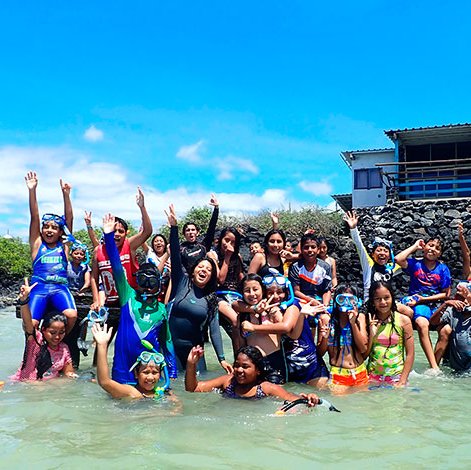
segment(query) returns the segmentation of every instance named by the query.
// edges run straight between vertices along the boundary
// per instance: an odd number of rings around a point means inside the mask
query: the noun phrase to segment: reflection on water
[[[469,435],[471,428],[468,417],[470,408],[471,379],[447,376],[435,378],[424,376],[425,360],[417,341],[417,357],[410,388],[402,390],[381,389],[344,396],[328,397],[343,413],[332,413],[323,408],[311,410],[295,406],[292,413],[282,416],[273,415],[280,403],[268,399],[257,402],[225,399],[217,394],[190,394],[183,392],[183,379],[178,379],[173,388],[183,404],[182,412],[176,412],[173,404],[152,401],[128,402],[111,400],[96,384],[89,381],[91,357],[83,358],[83,376],[76,381],[63,379],[43,384],[8,383],[0,394],[0,447],[2,451],[1,468],[80,468],[93,467],[136,468],[222,468],[232,466],[252,468],[312,468],[316,463],[333,467],[348,464],[354,468],[391,467],[399,465],[407,467],[463,467],[470,464]],[[20,322],[11,308],[0,312],[0,378],[4,380],[16,371],[22,357],[23,341]],[[219,375],[219,367],[212,357],[209,376]],[[288,389],[302,392],[305,387],[289,384]]]

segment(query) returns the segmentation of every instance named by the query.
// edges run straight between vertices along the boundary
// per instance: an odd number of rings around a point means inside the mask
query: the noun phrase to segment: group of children
[[[345,213],[345,219],[358,252],[363,273],[363,301],[354,286],[338,283],[336,262],[328,253],[327,241],[308,230],[298,243],[289,247],[276,215],[272,215],[273,226],[262,243],[255,242],[249,247],[252,256],[247,272],[239,252],[241,237],[237,228],[225,227],[213,245],[220,206],[212,194],[213,214],[203,243],[198,241],[199,228],[192,222],[183,226],[184,241],[180,245],[175,208],[170,204],[167,215],[170,232],[170,244],[163,234],[154,235],[148,246],[152,225],[139,187],[136,201],[141,213],[142,225],[138,234],[128,238],[128,227],[124,220],[107,213],[103,220],[103,239],[98,241],[91,222],[91,213],[86,213],[85,222],[94,250],[90,270],[88,248],[72,236],[73,216],[69,185],[60,181],[64,204],[64,216],[45,214],[40,220],[36,192],[38,178],[30,171],[25,178],[29,193],[31,219],[29,236],[33,266],[31,285],[26,280],[20,291],[19,301],[27,343],[22,365],[13,378],[17,380],[42,380],[63,375],[76,376],[65,339],[77,320],[74,296],[91,289],[94,301],[84,323],[91,323],[96,346],[97,379],[101,387],[115,397],[155,397],[169,391],[171,380],[177,378],[179,370],[185,370],[186,391],[201,392],[218,388],[228,397],[261,397],[271,395],[290,400],[300,398],[283,389],[282,384],[289,381],[307,384],[320,389],[328,386],[337,392],[374,383],[405,387],[414,362],[414,326],[432,371],[437,369],[444,356],[453,370],[465,371],[470,369],[471,285],[467,280],[459,283],[455,298],[450,300],[452,279],[448,267],[439,259],[444,247],[440,239],[420,240],[395,256],[391,242],[377,237],[367,251],[357,230],[358,218],[354,212]],[[206,382],[198,382],[197,371],[205,370],[204,349],[208,331],[217,357],[226,374]],[[410,276],[409,296],[398,302],[391,283],[402,270]],[[220,325],[231,338],[234,361],[226,361]],[[459,236],[467,279],[469,275],[469,251],[460,226]],[[108,346],[116,333],[112,371],[108,369]],[[120,307],[120,315],[114,323],[106,317],[108,307]],[[315,394],[301,395],[309,407],[320,401]],[[438,329],[438,340],[434,351],[429,332],[431,327]],[[141,246],[146,260],[138,264],[137,251]],[[411,257],[418,249],[424,253],[421,259]],[[323,360],[326,353],[330,367]]]

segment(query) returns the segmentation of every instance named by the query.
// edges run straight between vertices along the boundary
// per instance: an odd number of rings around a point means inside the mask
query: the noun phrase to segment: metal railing
[[[380,168],[382,177],[387,189],[387,199],[394,200],[429,199],[460,197],[471,197],[471,158],[454,159],[429,161],[395,162],[377,163],[376,166]]]

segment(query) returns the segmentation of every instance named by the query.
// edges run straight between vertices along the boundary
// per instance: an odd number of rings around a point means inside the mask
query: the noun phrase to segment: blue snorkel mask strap
[[[62,228],[65,236],[65,243],[71,243],[73,244],[77,242],[77,241],[66,225],[65,224]]]

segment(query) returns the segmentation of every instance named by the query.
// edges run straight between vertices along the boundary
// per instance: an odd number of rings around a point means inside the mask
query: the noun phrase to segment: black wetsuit
[[[192,282],[183,270],[179,247],[178,232],[178,227],[172,226],[170,232],[171,263],[172,267],[171,273],[172,287],[171,297],[173,301],[169,322],[175,353],[184,368],[190,351],[193,346],[204,344],[203,333],[207,325],[209,325],[210,337],[217,356],[220,361],[224,360],[224,354],[217,310],[217,302],[214,295],[214,307],[211,306],[210,296]]]

